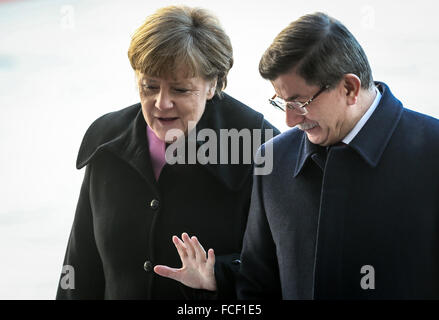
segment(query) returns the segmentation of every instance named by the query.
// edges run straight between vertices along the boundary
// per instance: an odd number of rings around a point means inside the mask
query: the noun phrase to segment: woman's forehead
[[[165,81],[172,84],[175,83],[186,83],[193,84],[199,81],[202,78],[196,77],[180,77],[173,75],[162,76],[162,77],[158,76],[155,76],[143,74],[139,77],[140,81],[149,81],[158,82]]]
[[[188,81],[200,77],[196,73],[188,68],[177,68],[179,69],[167,70],[156,70],[153,72],[138,72],[139,79],[158,79],[177,82],[180,81]]]
[[[193,61],[176,61],[174,57],[168,57],[166,58],[162,58],[156,59],[155,63],[148,63],[141,67],[138,71],[151,77],[156,77],[166,79],[184,79],[196,77],[200,75],[200,67]]]

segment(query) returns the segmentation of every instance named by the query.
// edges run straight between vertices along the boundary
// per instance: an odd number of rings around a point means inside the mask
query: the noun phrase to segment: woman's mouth
[[[156,117],[162,125],[167,125],[171,124],[179,118],[177,117]]]

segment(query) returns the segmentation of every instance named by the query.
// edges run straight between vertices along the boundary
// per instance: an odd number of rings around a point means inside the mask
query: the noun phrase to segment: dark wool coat
[[[74,268],[74,289],[64,289],[58,286],[57,299],[180,299],[185,297],[182,287],[178,282],[158,276],[153,271],[154,265],[159,264],[180,267],[181,263],[177,252],[171,240],[172,235],[181,236],[182,231],[197,236],[205,248],[214,248],[217,256],[216,273],[220,296],[233,299],[234,290],[232,269],[240,262],[234,260],[239,257],[249,208],[252,180],[252,164],[220,165],[183,164],[165,165],[157,183],[154,177],[150,161],[145,121],[139,103],[130,107],[103,116],[94,122],[85,134],[77,160],[77,169],[86,166],[86,169],[64,263]],[[223,99],[216,97],[207,102],[205,111],[197,126],[197,130],[210,128],[219,134],[219,129],[274,129],[274,134],[279,133],[260,114],[224,93]]]
[[[255,177],[247,230],[244,239],[238,297],[243,298],[327,299],[408,299],[439,298],[439,120],[404,108],[384,83],[377,83],[382,96],[377,108],[361,130],[349,145],[330,147],[325,160],[326,148],[310,143],[303,131],[292,129],[271,140],[274,150],[274,169],[271,175]]]

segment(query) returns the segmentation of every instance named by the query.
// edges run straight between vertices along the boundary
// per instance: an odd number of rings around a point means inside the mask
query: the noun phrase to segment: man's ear
[[[361,81],[357,75],[353,74],[345,74],[343,80],[343,86],[344,93],[346,97],[348,105],[352,105],[357,103],[359,92],[360,94],[361,86]]]
[[[208,100],[212,99],[215,94],[217,83],[217,79],[215,79],[210,82],[210,86],[207,94],[207,100]]]

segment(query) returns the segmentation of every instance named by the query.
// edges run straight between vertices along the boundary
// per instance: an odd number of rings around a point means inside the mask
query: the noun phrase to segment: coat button
[[[150,203],[150,205],[151,209],[156,210],[158,209],[159,205],[159,201],[157,199],[153,199]]]
[[[235,260],[233,260],[232,263],[234,265],[240,265],[241,264],[241,260],[237,259]]]
[[[153,269],[153,265],[151,261],[146,261],[144,264],[144,270],[147,272],[151,272]]]

